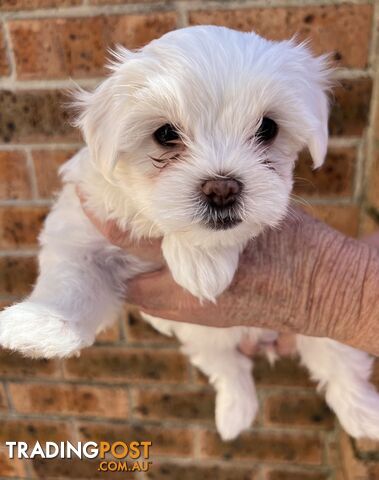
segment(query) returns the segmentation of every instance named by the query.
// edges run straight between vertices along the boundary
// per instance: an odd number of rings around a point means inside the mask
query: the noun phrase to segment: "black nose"
[[[201,187],[202,191],[205,195],[210,205],[217,208],[231,206],[235,201],[237,197],[241,190],[241,184],[237,180],[230,178],[225,178],[219,179],[208,180],[203,183]]]

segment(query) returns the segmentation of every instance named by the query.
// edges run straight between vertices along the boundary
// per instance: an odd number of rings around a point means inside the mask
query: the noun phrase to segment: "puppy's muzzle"
[[[222,178],[208,179],[201,184],[201,189],[203,200],[207,210],[207,214],[204,218],[206,225],[211,228],[217,230],[221,229],[223,230],[232,228],[242,221],[238,214],[239,206],[239,199],[242,189],[242,183],[233,178],[227,177]]]

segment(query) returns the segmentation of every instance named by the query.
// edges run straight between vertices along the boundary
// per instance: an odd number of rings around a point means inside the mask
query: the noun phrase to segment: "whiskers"
[[[290,198],[292,201],[289,205],[287,211],[287,218],[296,222],[301,222],[302,220],[301,216],[299,212],[294,206],[295,205],[300,205],[306,207],[310,207],[310,203],[305,200],[302,198],[294,194],[290,194]]]
[[[306,187],[307,189],[311,188],[314,191],[316,191],[316,186],[312,180],[308,178],[300,177],[296,175],[295,177],[294,175],[294,184],[298,186],[299,187]]]
[[[295,204],[300,205],[306,207],[311,207],[311,204],[307,200],[300,196],[294,193],[291,193],[290,196],[290,200]]]

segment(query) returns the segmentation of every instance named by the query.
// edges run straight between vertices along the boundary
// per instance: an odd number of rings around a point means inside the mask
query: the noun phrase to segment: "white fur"
[[[286,213],[292,186],[292,171],[299,151],[307,145],[317,168],[323,162],[327,146],[328,102],[326,92],[329,86],[326,58],[312,56],[305,45],[296,45],[294,41],[270,42],[252,33],[242,33],[224,28],[206,26],[173,31],[134,53],[121,48],[116,51],[111,76],[92,93],[81,92],[76,96],[80,112],[78,122],[88,145],[64,165],[61,172],[66,185],[46,221],[41,237],[40,273],[36,286],[27,300],[4,311],[0,316],[0,344],[30,356],[65,357],[92,343],[97,332],[115,319],[122,303],[127,280],[151,267],[120,249],[109,244],[83,214],[74,186],[79,185],[87,199],[87,206],[102,220],[114,219],[137,238],[163,236],[163,253],[175,280],[199,298],[213,300],[230,284],[237,267],[239,254],[248,241],[267,227],[277,226]],[[192,363],[206,374],[216,390],[216,425],[223,439],[231,439],[250,426],[256,414],[258,404],[251,372],[252,362],[237,350],[242,340],[272,341],[277,333],[257,328],[214,328],[178,323],[146,316],[146,320],[165,335],[177,335]],[[379,396],[369,384],[372,360],[364,353],[326,339],[298,336],[297,343],[302,360],[326,392],[326,398],[350,435],[379,438]],[[243,181],[241,224],[228,230],[211,230],[203,224],[204,207],[199,201],[200,182],[221,175],[230,175]],[[165,149],[153,141],[152,133],[164,123],[174,123],[181,132],[184,141],[178,157],[161,169],[155,168],[152,159],[165,154]],[[279,134],[271,145],[262,148],[254,135],[264,114],[279,124]]]

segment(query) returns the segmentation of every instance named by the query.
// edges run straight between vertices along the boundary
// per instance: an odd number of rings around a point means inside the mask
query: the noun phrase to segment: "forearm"
[[[379,309],[377,299],[377,294],[379,283],[379,254],[377,249],[356,240],[347,238],[330,228],[306,215],[300,214],[304,218],[285,225],[281,231],[274,232],[251,244],[246,254],[249,258],[243,264],[243,269],[249,268],[260,272],[256,279],[251,272],[243,271],[232,288],[235,292],[234,301],[238,298],[238,292],[246,286],[246,280],[250,277],[250,295],[248,305],[239,305],[240,312],[237,316],[243,318],[245,309],[246,320],[251,324],[282,325],[282,331],[289,331],[317,336],[326,336],[372,353],[379,356]],[[261,318],[255,318],[255,311]]]
[[[314,286],[310,292],[308,300],[309,305],[311,327],[317,335],[317,324],[325,330],[325,335],[347,344],[379,356],[379,308],[378,299],[379,277],[379,250],[360,241],[344,237],[332,231],[333,237],[330,247],[325,250],[318,269]],[[320,331],[321,336],[324,331]]]

